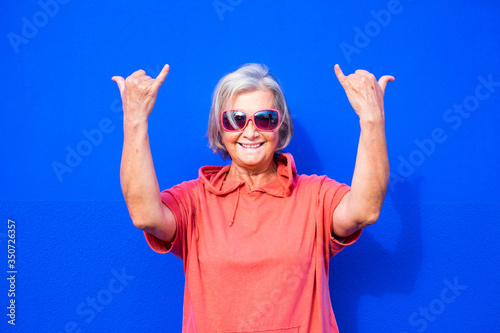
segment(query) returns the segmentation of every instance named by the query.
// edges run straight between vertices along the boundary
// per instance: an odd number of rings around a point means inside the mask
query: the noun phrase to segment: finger
[[[169,68],[170,68],[168,64],[166,64],[163,68],[162,70],[155,80],[154,85],[156,89],[160,89],[159,88],[163,83],[169,72]]]
[[[133,77],[138,77],[146,75],[145,71],[141,69],[142,70],[138,70],[131,74],[130,76]]]
[[[367,76],[365,75],[371,75],[371,73],[365,70],[359,69],[355,71],[355,74],[363,75]]]
[[[120,91],[120,93],[122,93],[125,87],[125,79],[123,77],[119,76],[114,76],[113,75],[112,80],[116,82]]]
[[[344,86],[348,84],[347,80],[343,72],[338,64],[336,64],[334,68],[335,70],[336,75],[341,85]]]
[[[386,76],[382,76],[378,81],[379,84],[382,90],[382,92],[385,92],[386,87],[388,83],[388,82],[396,80],[395,79],[394,77],[389,75],[384,75]]]

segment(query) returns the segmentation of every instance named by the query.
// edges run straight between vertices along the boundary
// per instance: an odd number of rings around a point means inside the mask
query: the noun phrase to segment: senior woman
[[[224,167],[205,166],[200,169],[198,179],[185,182],[160,193],[153,164],[148,135],[148,117],[153,108],[158,90],[170,70],[167,64],[155,80],[139,70],[126,79],[114,77],[122,96],[124,115],[124,142],[121,169],[121,185],[131,218],[136,227],[143,230],[148,243],[154,251],[162,253],[171,252],[183,260],[185,276],[183,319],[183,332],[338,332],[331,304],[328,281],[329,258],[357,240],[363,228],[375,222],[378,218],[388,185],[389,169],[385,138],[383,97],[386,85],[394,77],[384,76],[378,81],[368,72],[360,70],[346,77],[337,64],[335,72],[360,120],[361,130],[355,168],[351,187],[324,176],[309,176],[297,174],[292,155],[281,152],[291,140],[293,131],[292,119],[280,86],[264,65],[248,64],[222,78],[215,88],[208,126],[209,146],[223,157],[230,157],[231,164]]]

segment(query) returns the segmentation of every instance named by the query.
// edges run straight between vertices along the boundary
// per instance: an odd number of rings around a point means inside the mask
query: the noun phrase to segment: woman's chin
[[[237,161],[238,164],[242,167],[254,168],[257,167],[261,166],[263,167],[268,164],[272,159],[272,155],[271,158],[266,158],[266,155],[262,152],[247,152],[243,154],[238,154],[235,159],[233,157],[233,161]]]

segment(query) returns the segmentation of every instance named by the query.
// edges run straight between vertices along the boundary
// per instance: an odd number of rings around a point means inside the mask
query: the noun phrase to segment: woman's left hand
[[[343,73],[338,64],[335,67],[335,72],[340,83],[344,89],[350,103],[355,111],[358,115],[361,121],[364,120],[374,121],[379,120],[384,120],[384,104],[383,100],[386,86],[388,82],[396,80],[393,76],[386,75],[382,77],[377,81],[374,75],[365,70],[358,70],[353,74],[351,74],[346,77]]]

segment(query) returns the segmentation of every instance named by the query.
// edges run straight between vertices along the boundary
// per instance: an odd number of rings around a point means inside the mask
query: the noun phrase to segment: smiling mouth
[[[238,144],[244,148],[249,149],[254,149],[258,148],[264,144],[263,141],[262,143],[252,144],[246,144],[240,143]]]

